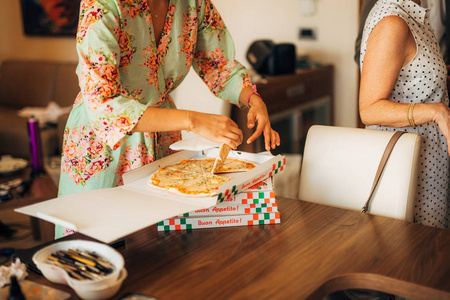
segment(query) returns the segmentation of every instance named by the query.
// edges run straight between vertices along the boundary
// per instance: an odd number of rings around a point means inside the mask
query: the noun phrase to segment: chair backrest
[[[355,210],[361,210],[369,195],[380,160],[393,132],[354,128],[350,128],[314,125],[310,129],[307,135],[300,174],[299,199],[324,204]],[[374,193],[369,206],[369,213],[405,220],[413,221],[414,201],[416,193],[420,147],[420,135],[411,133],[401,135],[387,162]]]

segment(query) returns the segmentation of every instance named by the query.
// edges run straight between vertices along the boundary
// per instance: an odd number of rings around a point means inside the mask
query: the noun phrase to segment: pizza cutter
[[[214,165],[211,172],[214,174],[214,173],[218,173],[226,159],[231,149],[231,147],[226,144],[222,144],[219,150],[218,156],[215,160]]]

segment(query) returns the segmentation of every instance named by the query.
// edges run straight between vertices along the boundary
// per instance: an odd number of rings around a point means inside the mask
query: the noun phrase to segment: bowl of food
[[[116,250],[108,245],[92,241],[80,240],[68,240],[66,241],[56,242],[37,251],[33,256],[33,261],[44,276],[50,281],[56,283],[69,285],[83,299],[105,299],[110,297],[118,291],[127,274],[124,264],[123,256]]]

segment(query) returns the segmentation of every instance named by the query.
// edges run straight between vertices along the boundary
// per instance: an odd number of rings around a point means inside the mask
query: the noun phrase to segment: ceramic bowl
[[[124,267],[119,274],[119,276],[116,281],[109,284],[98,286],[93,285],[89,286],[83,286],[77,285],[75,281],[69,281],[68,283],[71,288],[76,292],[79,297],[85,300],[98,300],[109,299],[116,294],[119,290],[121,286],[123,281],[127,276],[127,272]]]
[[[56,283],[69,285],[82,299],[105,299],[103,298],[98,298],[102,295],[108,295],[106,298],[110,297],[118,291],[123,281],[127,277],[127,272],[124,267],[124,260],[122,255],[115,249],[108,245],[96,242],[83,240],[68,240],[54,243],[37,251],[32,258],[37,267],[49,281]],[[46,262],[48,256],[60,250],[67,250],[69,249],[76,249],[95,252],[106,259],[114,265],[114,271],[98,280],[78,280],[73,278],[64,270],[60,267],[50,264]],[[89,298],[83,298],[82,294],[91,297]],[[94,298],[88,295],[96,295]],[[114,290],[115,292],[111,294]]]

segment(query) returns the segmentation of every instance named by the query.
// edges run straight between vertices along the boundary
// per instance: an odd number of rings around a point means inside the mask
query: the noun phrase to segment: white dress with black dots
[[[429,10],[423,8],[411,1],[405,0],[379,0],[373,8],[366,21],[362,39],[360,65],[363,66],[368,37],[375,26],[382,18],[393,15],[401,17],[408,25],[414,37],[417,47],[417,53],[410,63],[401,69],[391,94],[389,100],[400,103],[435,103],[442,102],[448,105],[447,82],[447,72],[438,43],[429,21]],[[375,125],[369,126],[365,128],[389,131],[402,131],[420,134],[422,138],[421,153],[415,210],[415,222],[427,225],[443,228],[450,228],[449,214],[450,210],[450,162],[446,140],[434,121],[426,124],[410,127],[394,128]]]

